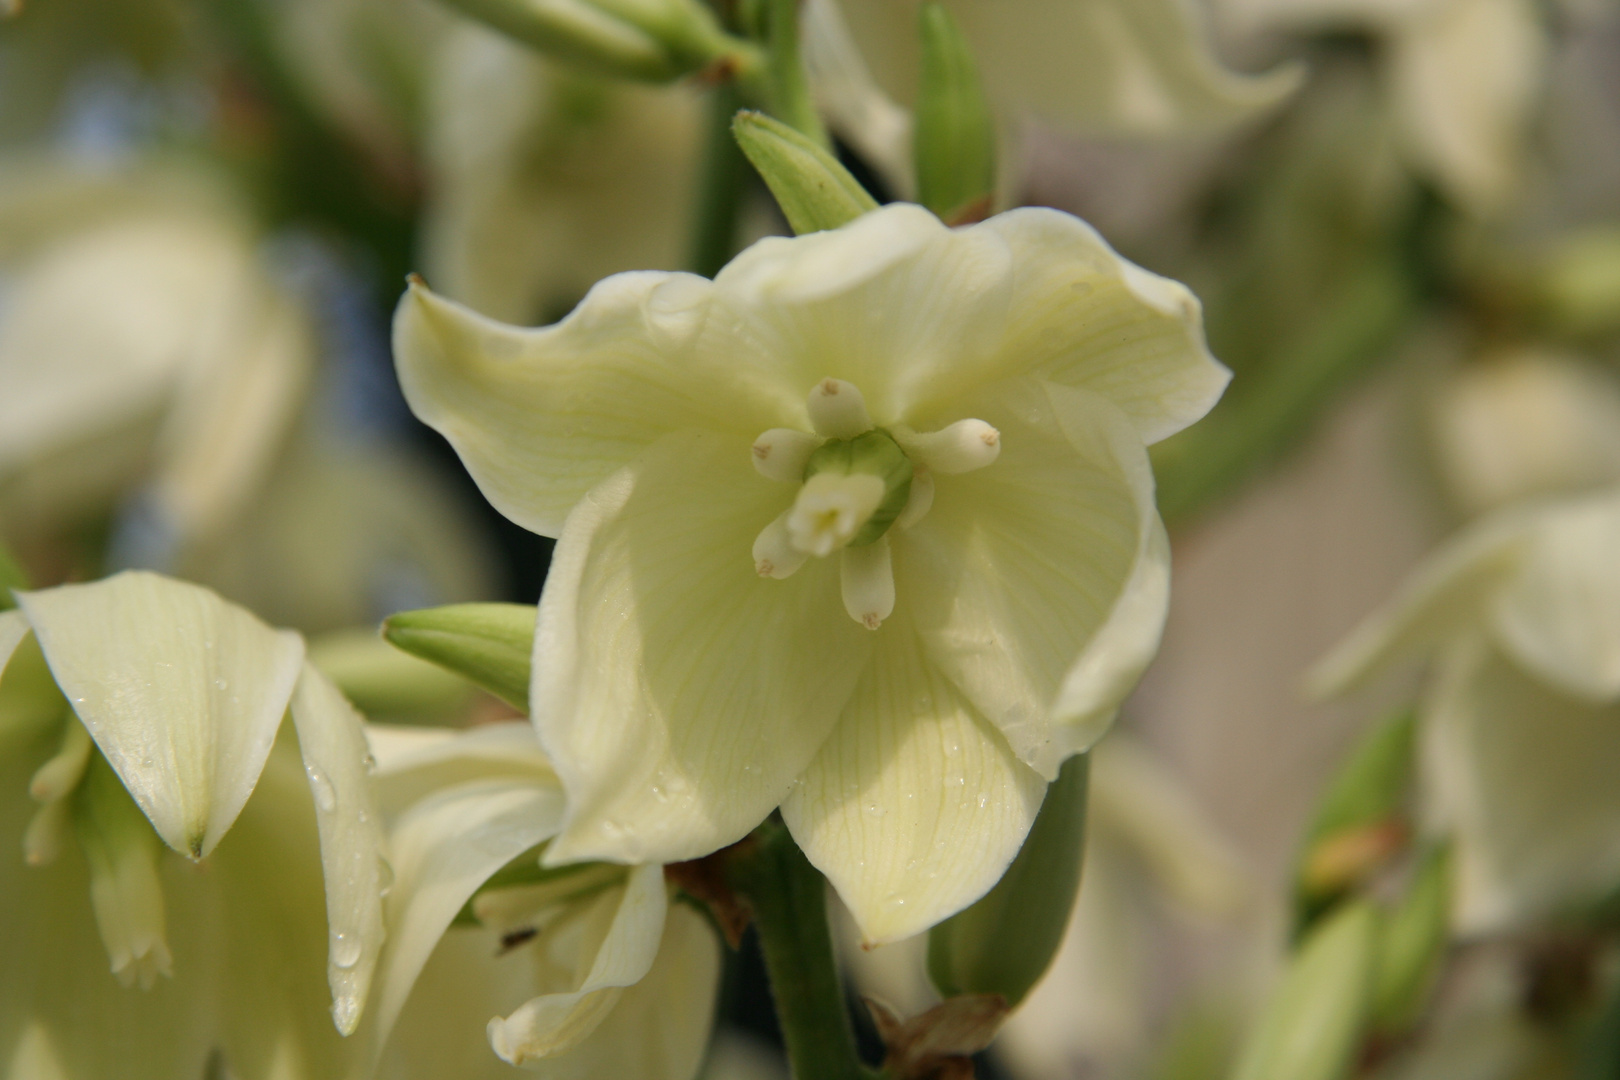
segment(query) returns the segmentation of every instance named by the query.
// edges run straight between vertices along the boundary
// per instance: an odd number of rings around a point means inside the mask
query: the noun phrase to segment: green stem
[[[814,104],[800,53],[799,30],[799,0],[766,0],[766,61],[769,86],[769,113],[824,146],[831,144]]]
[[[715,86],[712,93],[689,260],[690,270],[711,278],[735,255],[740,215],[749,185],[751,170],[732,134],[731,126],[734,116],[742,106],[741,96],[732,84]]]
[[[730,885],[749,900],[759,937],[794,1080],[865,1080],[870,1074],[859,1061],[834,956],[825,901],[825,883],[780,824],[767,821],[727,862]]]

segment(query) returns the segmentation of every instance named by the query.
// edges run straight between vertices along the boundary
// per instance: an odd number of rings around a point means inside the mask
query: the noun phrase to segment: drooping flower
[[[688,905],[675,903],[661,865],[584,864],[542,871],[536,850],[556,835],[564,819],[563,789],[528,724],[504,722],[459,734],[444,730],[370,728],[380,800],[391,821],[390,846],[398,876],[386,903],[390,934],[379,969],[376,1008],[366,1033],[372,1055],[382,1054],[382,1075],[508,1076],[507,1061],[554,1080],[625,1076],[643,1080],[689,1080],[697,1073],[708,1041],[718,986],[720,943],[704,916]]]
[[[1409,160],[1461,205],[1481,214],[1499,213],[1516,193],[1528,154],[1528,129],[1547,67],[1549,47],[1542,15],[1526,0],[1223,0],[1215,6],[1239,30],[1355,30],[1375,35],[1385,47],[1385,72],[1396,122]]]
[[[1423,707],[1425,792],[1434,821],[1456,840],[1459,923],[1463,931],[1499,929],[1595,901],[1620,883],[1620,788],[1614,784],[1613,764],[1620,757],[1620,493],[1610,490],[1594,496],[1501,511],[1470,528],[1430,560],[1386,609],[1370,618],[1315,670],[1313,684],[1323,693],[1346,690],[1404,657],[1435,656],[1436,666]]]
[[[877,210],[838,230],[754,244],[711,281],[686,274],[632,273],[604,279],[565,321],[536,331],[502,326],[413,285],[395,317],[395,360],[412,409],[449,438],[489,499],[518,524],[560,538],[537,624],[531,699],[538,732],[569,797],[568,817],[546,860],[674,861],[704,855],[743,836],[778,805],[807,856],[831,879],[873,942],[909,936],[968,904],[993,884],[1017,850],[1061,761],[1099,738],[1156,648],[1166,604],[1168,556],[1144,446],[1186,426],[1209,409],[1228,377],[1203,346],[1197,301],[1183,288],[1123,261],[1086,225],[1056,210],[1018,210],[954,232],[919,207],[900,205]]]
[[[14,846],[0,891],[0,945],[8,959],[0,979],[0,1074],[35,1077],[201,1077],[210,1067],[240,1076],[338,1077],[347,1066],[341,1038],[357,1025],[381,948],[384,877],[381,821],[369,793],[361,719],[325,679],[305,663],[301,638],[269,627],[205,589],[147,573],[129,572],[98,582],[19,594],[21,609],[0,613],[0,778],[0,825]]]

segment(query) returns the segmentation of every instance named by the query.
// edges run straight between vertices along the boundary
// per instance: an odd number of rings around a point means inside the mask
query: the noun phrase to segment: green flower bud
[[[392,647],[367,628],[330,632],[307,642],[307,658],[341,690],[344,696],[371,719],[386,717],[400,719],[431,718],[454,710],[465,704],[473,693],[466,680],[436,664]]]
[[[382,637],[401,650],[451,670],[487,690],[524,712],[528,712],[528,695],[536,611],[533,606],[498,603],[472,603],[403,612],[389,617],[383,624]]]
[[[756,112],[741,111],[733,121],[733,133],[744,154],[765,181],[796,235],[837,228],[878,207],[876,202],[859,183],[825,148],[790,126]]]
[[[710,9],[698,0],[447,0],[455,8],[555,58],[604,75],[649,82],[668,82],[709,66],[752,67],[755,63],[752,45],[726,36]]]
[[[1325,794],[1304,842],[1296,871],[1296,933],[1301,932],[1382,867],[1407,844],[1409,828],[1403,811],[1413,767],[1415,716],[1405,710],[1376,725],[1360,742]]]
[[[1409,1028],[1418,1019],[1439,971],[1448,944],[1451,891],[1451,860],[1449,848],[1437,847],[1425,853],[1414,870],[1408,889],[1394,908],[1386,913],[1378,945],[1376,974],[1372,997],[1372,1020],[1376,1030],[1394,1035]]]
[[[1236,1080],[1341,1080],[1349,1074],[1360,1044],[1372,986],[1373,964],[1379,933],[1378,913],[1368,901],[1357,901],[1344,906],[1312,929],[1296,952],[1280,984],[1273,991],[1233,1075]]]
[[[996,146],[992,113],[968,42],[944,7],[938,3],[927,3],[919,10],[922,45],[921,78],[915,118],[914,151],[919,201],[950,224],[984,218],[994,191]]]
[[[856,547],[872,543],[884,535],[907,505],[914,473],[913,464],[890,435],[880,429],[873,429],[852,439],[830,439],[809,456],[803,478],[807,483],[813,476],[824,474],[836,476],[867,475],[876,477],[885,485],[881,501],[862,527],[846,545]]]
[[[1014,1008],[1042,978],[1061,944],[1077,897],[1082,871],[1089,764],[1089,754],[1069,758],[1048,790],[1041,809],[1020,851],[999,882],[981,900],[930,930],[928,968],[931,980],[942,995],[989,994],[999,995]]]

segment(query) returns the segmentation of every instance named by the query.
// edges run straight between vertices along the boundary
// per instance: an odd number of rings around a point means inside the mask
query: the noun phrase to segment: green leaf
[[[856,180],[823,146],[786,124],[757,112],[741,111],[733,122],[733,133],[741,149],[765,181],[796,234],[800,234],[836,228],[850,222],[879,205]]]
[[[919,10],[922,54],[920,85],[915,117],[914,151],[919,201],[947,222],[982,219],[994,192],[996,159],[994,120],[971,50],[956,23],[940,3],[927,3]]]
[[[1361,740],[1324,795],[1304,842],[1296,870],[1296,932],[1301,932],[1380,868],[1406,844],[1408,827],[1403,810],[1413,769],[1415,714],[1404,709],[1376,725]]]
[[[399,613],[383,621],[382,636],[399,649],[453,671],[527,713],[536,608],[527,605],[496,603],[472,603],[446,606]]]
[[[981,900],[930,930],[928,962],[929,976],[942,995],[998,994],[1014,1008],[1042,978],[1063,940],[1077,896],[1082,872],[1090,754],[1071,756],[1049,788],[1040,811],[1020,851],[1001,879]]]
[[[1448,943],[1451,890],[1451,855],[1448,847],[1438,846],[1421,856],[1404,897],[1385,915],[1379,942],[1375,984],[1372,997],[1373,1025],[1381,1032],[1394,1035],[1409,1029],[1418,1019],[1440,969]]]
[[[1372,988],[1373,964],[1379,929],[1378,914],[1369,901],[1359,901],[1346,905],[1311,931],[1293,958],[1280,984],[1275,988],[1239,1060],[1233,1080],[1341,1080],[1349,1074],[1358,1052]]]

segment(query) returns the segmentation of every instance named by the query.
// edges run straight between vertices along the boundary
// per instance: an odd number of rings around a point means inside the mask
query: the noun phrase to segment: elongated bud
[[[979,220],[987,216],[995,185],[996,147],[992,112],[967,41],[943,5],[933,2],[922,5],[919,15],[922,51],[921,74],[914,131],[914,151],[919,201],[951,225]]]
[[[929,931],[928,975],[942,995],[992,994],[1001,996],[1010,1008],[1017,1005],[1044,975],[1063,940],[1078,892],[1082,869],[1090,755],[1070,757],[1049,787],[1041,809],[1023,845],[1003,877],[982,899]]]
[[[1329,788],[1318,809],[1303,846],[1296,872],[1296,932],[1301,932],[1405,849],[1410,833],[1404,809],[1412,773],[1415,717],[1405,710],[1376,725],[1362,740]]]
[[[765,181],[796,235],[837,228],[878,207],[876,201],[826,149],[791,127],[757,112],[741,111],[733,121],[733,133],[744,154]]]
[[[704,68],[720,66],[736,69],[756,64],[753,45],[727,36],[709,9],[698,0],[447,0],[453,7],[554,58],[606,76],[650,82],[668,82]]]
[[[157,870],[164,844],[103,756],[97,753],[92,758],[76,797],[74,827],[89,868],[92,906],[113,973],[123,985],[151,989],[158,977],[172,974],[171,957],[167,943],[164,896]]]
[[[1372,1000],[1372,1023],[1377,1031],[1397,1036],[1417,1022],[1436,980],[1448,944],[1451,891],[1451,857],[1448,847],[1436,847],[1426,852],[1415,867],[1407,891],[1384,918],[1377,953],[1377,964]]]
[[[368,627],[334,631],[308,641],[307,659],[340,689],[345,697],[370,718],[431,716],[448,712],[466,703],[473,692],[465,680],[439,666],[391,646]]]
[[[383,622],[382,636],[397,648],[453,671],[527,713],[536,608],[526,605],[495,603],[473,603],[425,609],[395,614]]]
[[[1341,1080],[1348,1074],[1359,1045],[1369,1003],[1379,926],[1377,912],[1367,900],[1348,904],[1311,930],[1292,959],[1279,985],[1274,989],[1233,1073],[1234,1080]]]

